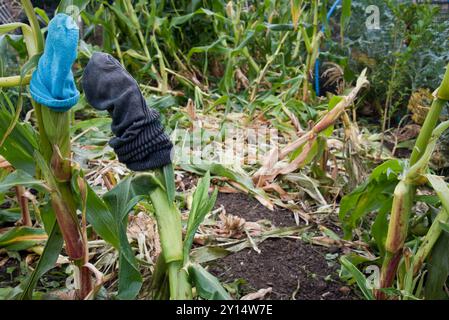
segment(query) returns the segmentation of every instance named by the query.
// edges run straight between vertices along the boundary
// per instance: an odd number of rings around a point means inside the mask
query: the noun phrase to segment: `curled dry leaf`
[[[247,230],[250,236],[258,236],[262,233],[263,229],[261,225],[257,222],[246,222],[244,226],[245,230]]]
[[[10,163],[4,158],[1,155],[0,157],[0,168],[6,168],[4,169],[11,168],[12,170],[12,167]]]
[[[53,300],[51,299],[60,300],[75,300],[76,296],[76,294],[75,290],[56,290],[49,293],[44,296],[46,299]]]
[[[284,175],[294,171],[302,166],[312,148],[312,146],[318,135],[336,122],[344,112],[347,107],[353,104],[360,90],[369,84],[369,83],[366,77],[366,68],[358,78],[356,85],[347,96],[344,96],[342,100],[331,110],[323,116],[319,122],[315,124],[312,128],[297,139],[287,145],[278,152],[274,148],[263,161],[263,166],[253,175],[253,180],[259,188],[260,187],[272,181],[280,174]],[[286,164],[281,161],[288,155],[302,146],[303,148],[302,152],[291,162]]]
[[[98,270],[94,265],[90,263],[87,263],[83,266],[89,269],[95,277],[95,282],[94,286],[92,290],[84,299],[85,300],[93,300],[100,289],[105,280],[104,277],[103,273]]]
[[[70,262],[69,258],[65,256],[61,255],[59,255],[57,259],[56,264],[61,265],[65,264],[69,264]],[[29,249],[29,250],[40,256],[43,254],[44,248],[43,246],[35,246]]]
[[[238,89],[241,87],[245,88],[243,89],[248,89],[250,84],[248,79],[245,74],[244,74],[240,68],[237,68],[235,74],[235,76],[238,82]]]
[[[217,222],[217,229],[214,230],[216,234],[222,237],[235,238],[240,238],[244,237],[247,232],[251,236],[257,236],[261,234],[263,230],[262,226],[256,222],[248,222],[244,219],[240,217],[234,215],[226,214],[225,209],[219,214],[220,221]]]
[[[272,292],[272,288],[270,287],[269,287],[265,289],[261,289],[256,292],[252,293],[250,293],[240,298],[242,299],[239,300],[261,300],[265,298],[265,296],[266,296]]]
[[[192,99],[189,98],[187,104],[185,108],[185,110],[189,117],[192,121],[196,121],[198,119],[195,108],[195,105]]]
[[[127,235],[129,239],[136,240],[138,245],[139,253],[139,257],[144,258],[149,262],[155,261],[161,250],[160,246],[159,235],[157,230],[157,226],[154,220],[149,216],[143,212],[139,212],[136,216],[130,216],[130,219],[127,231]]]
[[[9,257],[4,257],[6,258],[0,259],[0,267],[3,267],[5,264],[6,266],[6,264],[9,259]]]
[[[219,228],[217,231],[220,235],[228,237],[232,237],[239,238],[243,236],[244,232],[244,226],[246,222],[243,218],[233,215],[228,215],[224,210],[219,216],[220,220],[218,223]]]

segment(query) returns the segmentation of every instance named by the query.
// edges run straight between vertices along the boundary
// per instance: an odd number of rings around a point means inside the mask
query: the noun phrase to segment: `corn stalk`
[[[128,16],[129,16],[135,30],[133,30],[137,33],[138,39],[143,50],[146,58],[149,63],[151,63],[151,69],[153,73],[154,73],[158,83],[158,87],[164,94],[168,89],[168,79],[166,78],[163,79],[157,70],[152,62],[152,58],[149,51],[147,44],[146,37],[144,37],[138,17],[135,9],[132,4],[131,0],[122,0],[122,2]],[[161,68],[161,74],[166,74],[165,67],[162,63]],[[118,45],[118,51],[120,49]],[[160,52],[158,56],[161,56]]]
[[[195,293],[203,299],[230,299],[229,295],[222,287],[218,280],[197,264],[190,262],[190,252],[196,232],[203,219],[212,209],[215,203],[218,190],[209,195],[210,181],[210,175],[208,171],[198,183],[193,195],[192,204],[185,230],[185,236],[182,240],[182,233],[181,216],[173,201],[175,193],[172,166],[168,165],[155,171],[157,183],[156,188],[152,190],[150,197],[155,211],[161,243],[162,251],[156,263],[152,278],[151,290],[154,299],[163,299],[167,298],[189,300],[193,298],[192,286],[196,288]]]
[[[21,82],[23,86],[24,85],[28,85],[31,79],[31,75],[27,75],[21,79],[21,77],[20,76],[16,76],[4,77],[0,78],[0,87],[5,88],[11,87],[15,87],[20,86]]]
[[[423,182],[422,175],[424,174],[430,160],[431,154],[439,137],[447,127],[447,123],[442,124],[436,128],[442,109],[446,102],[449,101],[449,66],[448,66],[442,83],[436,94],[429,112],[423,125],[410,158],[410,168],[395,188],[393,202],[385,247],[386,251],[382,267],[380,283],[380,288],[387,288],[391,286],[394,280],[400,262],[403,254],[404,244],[408,234],[408,227],[417,186]],[[425,242],[425,246],[419,252],[417,262],[414,268],[417,271],[437,239],[438,229],[435,227],[429,229]],[[376,295],[377,299],[384,299],[385,295],[381,290],[377,290]],[[445,218],[445,209],[444,212],[439,214],[439,219]]]
[[[66,245],[67,254],[81,270],[80,275],[80,290],[76,292],[79,299],[88,296],[92,288],[89,268],[83,267],[87,262],[87,247],[77,218],[75,197],[71,188],[71,165],[70,124],[70,112],[57,113],[31,100],[35,113],[39,135],[39,151],[35,154],[39,170],[38,175],[44,177],[51,188],[51,202],[55,215]],[[43,51],[44,45],[43,36],[33,7],[30,0],[20,0],[30,25],[20,24],[10,24],[11,29],[21,27],[23,32],[28,53],[30,59]],[[1,79],[0,84],[9,87],[29,83],[30,75],[24,77],[16,76]],[[1,26],[5,29],[9,27]]]
[[[302,98],[304,101],[308,101],[309,80],[314,66],[317,58],[319,54],[319,48],[323,34],[318,28],[319,9],[320,1],[318,0],[312,0],[313,16],[313,29],[311,38],[308,35],[305,26],[301,25],[300,29],[306,48],[307,53],[306,62],[304,73],[303,88]]]
[[[313,144],[316,140],[319,134],[334,124],[344,113],[347,107],[351,105],[355,100],[360,90],[369,83],[366,77],[366,68],[358,78],[356,85],[347,96],[346,96],[311,129],[303,134],[296,140],[292,142],[280,150],[276,148],[273,149],[264,160],[262,167],[257,171],[253,177],[253,179],[259,188],[266,183],[271,181],[281,174],[288,174],[299,168],[308,156]],[[291,162],[285,166],[281,166],[280,161],[294,151],[300,148],[303,148],[300,154]]]
[[[17,200],[19,204],[19,206],[21,210],[21,215],[22,219],[21,221],[22,225],[30,227],[32,226],[32,223],[29,210],[28,201],[27,197],[25,195],[25,188],[22,186],[16,186],[15,189]]]
[[[163,169],[157,169],[156,174],[158,179],[162,184],[154,189],[150,194],[150,199],[153,205],[158,227],[161,243],[163,263],[158,264],[159,270],[155,270],[155,274],[167,272],[169,277],[170,299],[178,300],[185,299],[192,299],[192,294],[191,287],[184,270],[182,269],[183,265],[183,249],[182,232],[181,215],[172,199],[169,199],[168,182],[163,185],[162,181],[167,181]],[[166,168],[172,170],[171,165]]]

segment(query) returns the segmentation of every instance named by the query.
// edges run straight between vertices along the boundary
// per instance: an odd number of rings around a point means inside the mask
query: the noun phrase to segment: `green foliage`
[[[16,250],[18,251],[27,249],[47,239],[46,233],[43,229],[39,229],[27,227],[16,227],[4,233],[0,237],[0,248],[5,248],[11,250]]]
[[[60,252],[63,246],[63,238],[58,225],[55,219],[53,219],[51,227],[49,225],[50,232],[43,252],[41,256],[37,265],[26,281],[20,286],[22,291],[19,297],[22,300],[31,300],[32,298],[34,289],[39,279],[47,272],[54,267],[57,260]]]
[[[202,222],[207,214],[211,211],[215,203],[217,197],[218,191],[216,188],[210,197],[208,193],[210,185],[210,175],[208,171],[203,178],[199,182],[195,191],[193,195],[192,208],[190,211],[188,220],[187,225],[186,235],[184,241],[183,253],[184,255],[184,264],[189,260],[189,256],[194,237],[199,226]]]
[[[343,0],[342,3],[341,23],[341,30],[340,35],[341,39],[344,39],[344,31],[347,26],[349,23],[351,16],[351,12],[352,0]]]
[[[142,1],[134,2],[132,7],[126,0],[116,0],[111,3],[100,1],[92,4],[96,9],[81,12],[82,19],[89,27],[85,37],[86,42],[94,30],[94,24],[103,26],[103,37],[102,50],[116,55],[131,73],[143,84],[150,84],[150,90],[169,94],[175,90],[182,91],[182,96],[191,97],[197,101],[198,93],[202,102],[213,108],[214,99],[228,98],[227,108],[238,109],[256,107],[251,88],[259,88],[261,80],[266,78],[274,84],[273,89],[267,88],[264,84],[259,92],[261,99],[266,91],[278,94],[287,91],[282,100],[287,101],[298,93],[298,88],[304,81],[304,66],[307,62],[306,41],[294,27],[291,20],[290,0],[246,3],[242,1],[227,2],[219,0],[189,3],[165,2],[146,3]],[[309,3],[300,1],[295,4],[298,13],[302,12],[297,22],[311,44],[314,18]],[[351,1],[344,1],[341,23],[347,26],[351,13]],[[326,21],[325,16],[330,3],[320,1],[319,14],[322,24]],[[242,73],[250,85],[242,85]],[[276,13],[268,17],[267,12]],[[99,50],[94,45],[91,50]],[[181,97],[176,100],[186,101]],[[214,93],[213,99],[209,94]]]
[[[355,68],[360,70],[366,67],[370,67],[371,83],[370,91],[366,98],[369,103],[377,102],[383,106],[387,104],[392,109],[389,109],[388,118],[396,114],[402,117],[406,111],[405,107],[411,93],[420,88],[428,88],[432,90],[438,86],[442,78],[442,70],[449,59],[447,34],[449,27],[448,19],[439,19],[439,6],[422,3],[413,3],[406,1],[387,0],[375,4],[379,7],[380,17],[380,30],[367,30],[364,26],[368,15],[364,13],[368,5],[373,5],[372,1],[362,0],[355,0],[352,5],[353,13],[345,38],[346,45],[351,49],[351,65]]]
[[[261,197],[268,200],[268,195],[261,189],[255,187],[250,177],[242,173],[236,171],[230,168],[218,163],[203,163],[199,164],[181,164],[182,168],[187,171],[202,175],[209,172],[213,175],[224,177],[236,182],[246,190],[247,190],[253,194]]]
[[[341,201],[339,215],[340,220],[343,224],[346,239],[352,238],[352,232],[357,226],[362,218],[371,212],[379,212],[378,218],[375,222],[372,230],[379,246],[379,250],[383,250],[381,243],[385,236],[385,214],[389,212],[391,207],[391,198],[395,187],[398,182],[399,175],[404,171],[404,164],[399,160],[389,160],[375,168],[368,179],[349,194],[344,196]]]
[[[74,73],[78,80],[83,66],[94,50],[114,54],[138,81],[147,98],[147,104],[162,111],[172,127],[192,123],[179,108],[192,98],[194,110],[201,109],[205,117],[216,109],[225,116],[234,111],[246,112],[250,122],[258,111],[271,126],[296,135],[299,130],[295,118],[304,129],[320,118],[323,111],[330,111],[343,97],[335,96],[323,103],[316,103],[313,93],[308,100],[309,78],[320,47],[319,24],[325,24],[329,1],[274,0],[270,1],[143,1],[117,0],[113,1],[63,0],[57,11],[68,13],[69,5],[78,6],[85,27],[79,53],[79,69]],[[74,119],[52,114],[36,105],[30,123],[17,121],[22,117],[22,102],[28,103],[24,90],[8,89],[0,94],[0,136],[4,142],[0,147],[0,152],[17,170],[0,180],[0,198],[7,197],[12,186],[34,187],[40,192],[36,197],[43,217],[37,217],[44,229],[18,227],[0,235],[0,246],[13,250],[22,250],[39,243],[48,234],[46,246],[34,271],[19,288],[21,292],[1,291],[0,296],[18,295],[23,299],[31,299],[38,279],[53,267],[63,245],[62,235],[49,202],[54,196],[61,196],[78,220],[76,209],[84,213],[95,234],[113,246],[119,257],[117,299],[134,299],[139,292],[143,282],[141,268],[126,234],[129,216],[139,202],[153,202],[145,205],[157,218],[163,251],[155,267],[152,282],[157,291],[154,298],[192,297],[192,291],[201,299],[230,299],[229,295],[216,278],[197,263],[222,257],[232,251],[220,247],[206,248],[190,261],[191,248],[198,228],[215,204],[218,190],[209,195],[211,175],[235,182],[242,189],[271,205],[271,199],[262,188],[255,187],[249,174],[217,163],[182,165],[182,169],[203,176],[196,188],[183,240],[181,218],[178,208],[173,166],[167,166],[153,174],[130,175],[103,195],[88,184],[81,169],[71,168],[71,181],[61,181],[53,161],[58,154],[52,149],[55,142],[67,162],[70,155],[70,138],[74,136],[75,161],[106,154],[104,145],[109,136],[110,119],[89,110],[84,99],[76,106]],[[434,23],[438,11],[428,6],[382,1],[381,10],[383,16],[381,30],[370,32],[362,30],[367,2],[343,0],[338,18],[332,20],[325,36],[331,38],[334,20],[340,19],[340,45],[327,40],[330,50],[320,52],[320,59],[337,62],[343,71],[341,78],[348,84],[354,79],[355,69],[367,65],[371,68],[372,86],[367,97],[386,106],[391,117],[404,102],[411,91],[419,87],[436,88],[444,63],[447,58],[447,23]],[[366,182],[341,199],[339,215],[346,239],[351,240],[355,230],[361,241],[375,245],[373,252],[382,258],[386,256],[385,245],[394,190],[399,180],[404,178],[406,164],[397,160],[389,160],[377,167]],[[448,277],[447,256],[443,251],[446,242],[444,231],[449,229],[442,210],[437,218],[425,216],[436,230],[434,242],[423,241],[414,234],[404,236],[414,245],[437,242],[428,261],[429,277],[415,277],[413,268],[401,266],[397,276],[402,298],[421,297],[422,287],[427,297],[443,298],[443,289]],[[21,24],[0,26],[0,34],[21,27],[24,35],[0,38],[1,76],[20,70],[20,83],[29,75],[39,58],[41,34],[34,19],[29,19],[32,28]],[[344,272],[357,283],[366,299],[374,298],[364,276],[356,267],[369,260],[359,256],[341,259]],[[304,163],[309,164],[328,151],[326,140],[340,127],[332,125],[320,135]],[[325,203],[319,183],[301,172],[298,185],[313,199]],[[449,201],[445,182],[433,176],[426,176],[440,199],[427,202],[447,209]],[[9,223],[16,215],[13,208],[0,211],[0,221]],[[19,58],[12,63],[5,53],[5,46],[16,51]],[[3,64],[16,65],[17,61],[24,67],[5,70]],[[48,18],[43,10],[34,10],[47,24]],[[30,1],[22,1],[30,18]],[[324,233],[335,241],[341,239],[329,231]],[[347,56],[346,48],[352,48],[352,64]],[[87,144],[102,150],[82,149]],[[35,130],[31,123],[48,130]],[[291,160],[302,150],[296,150]]]
[[[439,238],[433,249],[429,258],[428,270],[428,274],[426,282],[425,291],[425,295],[426,299],[434,300],[438,300],[442,299],[447,300],[449,299],[448,293],[444,289],[447,283],[447,280],[449,276],[449,250],[447,250],[449,243],[449,233],[443,233]]]
[[[222,287],[217,278],[212,275],[205,269],[198,264],[190,264],[188,269],[190,277],[191,277],[196,288],[199,296],[204,299],[213,300],[230,300],[231,298],[224,288]]]
[[[80,12],[84,10],[87,6],[89,4],[90,0],[64,0],[60,1],[57,11],[59,12],[63,12],[69,14],[74,12],[69,12],[70,10],[70,6],[72,6],[76,7],[79,11]]]
[[[0,154],[12,164],[16,168],[24,171],[31,175],[34,175],[35,167],[33,154],[38,145],[38,136],[36,132],[29,123],[17,123],[4,142],[0,147]],[[10,98],[4,92],[0,92],[0,137],[4,137],[10,124],[14,122],[14,114],[16,111]]]
[[[347,258],[343,256],[340,260],[342,267],[346,269],[346,271],[350,273],[357,283],[359,288],[360,288],[366,300],[374,300],[374,297],[371,289],[367,287],[367,280],[363,274],[357,268],[357,267],[352,264]]]
[[[150,192],[157,184],[152,174],[141,174],[134,177],[129,177],[125,179],[112,189],[103,195],[102,199],[98,197],[94,191],[89,187],[86,205],[87,208],[88,220],[92,225],[97,233],[117,249],[119,253],[119,285],[117,298],[122,299],[131,299],[135,298],[139,291],[142,283],[142,279],[137,261],[132,250],[128,240],[126,230],[128,222],[128,215],[135,205],[150,193]]]
[[[44,181],[36,179],[24,171],[20,170],[16,170],[8,175],[0,181],[0,194],[5,192],[12,188],[12,187],[19,186],[35,187],[42,190],[44,185],[45,187]]]

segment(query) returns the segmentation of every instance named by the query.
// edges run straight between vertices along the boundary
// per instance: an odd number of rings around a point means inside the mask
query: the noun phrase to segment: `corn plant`
[[[128,214],[138,202],[147,198],[151,201],[158,224],[163,251],[152,279],[154,298],[193,299],[192,286],[196,287],[197,295],[206,298],[230,298],[217,279],[200,266],[189,261],[189,254],[196,230],[206,214],[212,209],[216,198],[216,191],[209,199],[208,194],[210,179],[208,174],[198,185],[183,242],[181,216],[174,201],[175,191],[172,166],[168,166],[152,173],[136,175],[125,179],[100,198],[85,181],[83,172],[71,159],[70,130],[71,112],[60,113],[55,112],[32,101],[38,129],[37,133],[29,124],[21,124],[19,120],[23,98],[21,94],[15,106],[5,93],[3,97],[9,108],[0,110],[2,141],[0,147],[0,152],[15,170],[0,181],[0,192],[4,192],[12,187],[16,188],[18,200],[21,205],[23,223],[28,226],[15,228],[1,237],[0,243],[11,243],[10,248],[21,249],[43,239],[46,233],[48,238],[37,267],[21,286],[17,297],[31,300],[34,287],[41,276],[53,267],[64,242],[67,254],[79,271],[74,274],[79,287],[76,293],[78,299],[93,299],[103,281],[99,272],[89,262],[89,244],[87,234],[87,223],[91,224],[98,235],[113,246],[119,253],[120,264],[118,277],[119,281],[117,299],[132,299],[139,293],[142,283],[139,266],[126,236]],[[31,25],[16,23],[2,26],[0,31],[5,33],[20,27],[27,45],[29,60],[22,68],[21,75],[0,78],[1,87],[24,87],[30,80],[29,73],[34,67],[43,49],[43,39],[34,10],[29,0],[24,0],[22,3]],[[24,187],[32,187],[38,190],[43,198],[49,197],[53,210],[38,218],[46,230],[29,228],[30,220],[23,194]],[[14,248],[14,239],[25,234],[32,240]],[[92,279],[93,274],[97,278],[94,286]],[[81,211],[81,220],[78,216],[77,210]],[[160,281],[160,274],[163,280],[167,277],[168,281]]]
[[[282,65],[282,73],[276,76],[276,82],[289,81],[288,90],[280,94],[284,102],[293,97],[308,99],[313,70],[324,35],[320,30],[319,24],[326,24],[327,1],[299,1],[281,0],[269,2],[223,1],[219,0],[189,3],[175,3],[117,0],[96,2],[96,13],[81,12],[82,19],[91,25],[87,28],[86,37],[93,33],[92,24],[102,25],[103,29],[103,39],[102,50],[115,55],[140,81],[143,89],[154,92],[171,94],[178,97],[190,96],[194,97],[195,105],[213,108],[214,101],[210,98],[225,100],[227,112],[235,105],[249,108],[253,110],[261,107],[261,102],[271,91],[266,82],[273,82],[272,76],[275,69]],[[206,30],[201,35],[191,32],[193,28]],[[348,13],[342,14],[342,26],[346,24]],[[350,7],[350,1],[344,1],[344,7]],[[217,86],[209,86],[217,80]]]
[[[301,33],[306,49],[307,53],[306,62],[304,70],[304,79],[302,97],[303,101],[307,101],[308,99],[309,84],[310,76],[314,67],[319,54],[319,49],[323,35],[319,30],[318,26],[319,18],[319,12],[320,0],[313,0],[311,4],[313,14],[312,15],[312,32],[311,36],[309,36],[304,25],[301,25],[300,28]]]
[[[408,232],[408,224],[410,217],[413,200],[416,192],[416,188],[422,181],[429,163],[431,155],[438,139],[449,126],[449,122],[444,122],[436,127],[440,115],[443,107],[449,99],[449,65],[448,67],[445,76],[435,98],[418,137],[409,162],[410,167],[396,187],[394,193],[391,215],[385,247],[386,249],[386,255],[383,263],[381,277],[381,287],[385,288],[390,286],[394,278],[399,260],[397,259],[402,255],[402,251]],[[420,264],[425,257],[419,257]],[[432,178],[429,181],[433,187]],[[442,200],[444,210],[444,197]],[[380,293],[379,297],[383,297]]]
[[[449,66],[441,84],[435,94],[434,100],[416,142],[408,163],[402,163],[397,160],[391,160],[384,163],[374,170],[369,180],[358,188],[352,193],[344,197],[341,202],[340,217],[344,224],[347,238],[351,237],[352,232],[364,215],[371,211],[379,211],[372,227],[371,232],[383,259],[380,277],[380,289],[375,291],[376,298],[383,299],[387,297],[385,290],[391,287],[397,278],[400,287],[410,288],[411,277],[418,275],[436,243],[441,236],[444,225],[448,223],[447,206],[449,190],[442,178],[427,173],[430,158],[440,137],[449,127],[449,121],[438,123],[442,109],[449,99]],[[405,253],[408,249],[406,243],[410,237],[410,225],[413,221],[414,217],[412,208],[416,200],[416,189],[426,184],[430,185],[435,191],[441,201],[441,209],[428,229],[426,234],[416,242],[417,247],[411,255]],[[390,211],[390,218],[389,223],[386,216]]]
[[[26,211],[25,203],[22,198],[23,186],[32,186],[50,196],[53,212],[48,218],[41,217],[48,236],[47,244],[37,267],[23,285],[20,297],[30,299],[37,280],[54,265],[64,240],[67,254],[74,263],[79,271],[75,273],[76,281],[79,285],[76,293],[78,298],[84,298],[91,297],[93,292],[89,260],[86,230],[86,206],[87,194],[85,183],[81,177],[82,173],[77,173],[71,162],[70,129],[70,113],[55,112],[31,100],[37,124],[38,133],[31,126],[18,123],[20,113],[22,109],[22,87],[30,81],[29,73],[35,66],[44,46],[43,37],[33,8],[29,0],[21,2],[30,24],[16,23],[1,26],[1,32],[8,32],[21,27],[28,54],[29,60],[22,68],[20,76],[12,76],[1,79],[1,87],[8,87],[19,86],[20,90],[16,109],[6,95],[3,96],[8,103],[11,113],[6,110],[2,110],[2,121],[9,124],[2,126],[2,134],[1,149],[3,155],[17,170],[2,181],[2,187],[5,191],[12,185],[16,186],[17,194],[22,208],[22,212]],[[22,229],[17,232],[40,233],[39,229]],[[83,213],[80,226],[77,214],[77,208],[81,208]],[[10,237],[16,230],[3,236]],[[32,178],[32,174],[39,179]],[[63,1],[60,6],[65,6]]]
[[[263,186],[266,182],[270,182],[280,174],[287,174],[292,172],[310,162],[315,157],[320,136],[325,137],[331,133],[334,125],[340,117],[347,116],[345,109],[355,101],[360,91],[369,84],[366,75],[366,68],[358,78],[355,86],[347,96],[342,97],[338,96],[334,96],[329,103],[328,107],[329,111],[320,119],[316,125],[307,132],[305,132],[297,139],[290,143],[280,150],[273,149],[264,160],[263,166],[254,174],[253,178],[256,182],[258,186]],[[287,165],[281,166],[277,164],[291,154],[294,155],[292,161]]]
[[[205,299],[230,299],[229,295],[222,287],[218,280],[198,264],[190,262],[189,255],[196,231],[200,224],[213,207],[217,196],[217,190],[209,197],[208,192],[210,185],[210,176],[207,172],[205,177],[201,179],[193,195],[192,207],[190,211],[184,241],[182,237],[181,216],[173,201],[173,193],[170,166],[156,171],[155,176],[159,185],[150,193],[149,197],[153,205],[161,241],[162,252],[156,264],[152,281],[152,295],[154,299],[193,299],[192,287],[196,288],[197,295]]]
[[[39,135],[38,149],[34,151],[33,156],[36,160],[37,175],[45,180],[50,191],[52,205],[58,225],[65,241],[67,253],[80,270],[80,289],[77,295],[82,298],[88,295],[92,288],[89,269],[84,266],[88,261],[88,253],[87,244],[79,223],[76,212],[77,207],[71,186],[71,153],[69,133],[69,127],[70,117],[69,113],[58,113],[43,107],[32,100],[35,113]],[[23,32],[30,60],[22,69],[22,76],[10,77],[2,81],[8,86],[18,85],[22,86],[27,79],[25,76],[37,61],[44,45],[42,33],[33,8],[29,0],[24,0],[22,5],[31,25],[16,23],[2,26],[3,30],[9,31],[13,28],[21,27]],[[21,108],[19,103],[14,120],[5,134],[6,139],[16,124]]]

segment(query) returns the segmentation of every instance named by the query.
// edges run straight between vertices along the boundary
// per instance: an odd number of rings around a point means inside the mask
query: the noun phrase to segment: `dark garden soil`
[[[5,288],[10,286],[12,287],[19,284],[19,282],[18,278],[20,275],[20,263],[18,260],[12,259],[8,259],[0,253],[0,288]],[[6,263],[2,263],[3,259],[7,259]]]
[[[261,252],[260,254],[251,249],[242,250],[210,264],[209,270],[225,283],[231,283],[242,278],[246,283],[241,286],[242,295],[271,287],[272,293],[264,298],[269,299],[276,299],[286,300],[290,299],[313,300],[337,300],[358,299],[357,295],[343,283],[339,279],[337,272],[338,266],[337,260],[327,261],[325,255],[330,252],[322,247],[312,245],[299,240],[284,238],[280,239],[269,239],[258,245]],[[260,205],[258,201],[243,194],[218,194],[217,206],[223,205],[227,213],[242,217],[248,221],[257,221],[263,219],[271,220],[275,227],[295,226],[294,218],[289,211],[279,209],[271,211]]]
[[[284,227],[295,226],[295,221],[293,215],[290,210],[277,208],[276,210],[272,211],[261,205],[257,200],[252,197],[242,193],[219,193],[216,202],[216,208],[222,205],[225,207],[226,213],[242,217],[243,218],[248,221],[269,220],[277,227]]]

